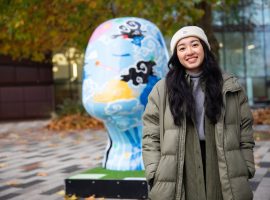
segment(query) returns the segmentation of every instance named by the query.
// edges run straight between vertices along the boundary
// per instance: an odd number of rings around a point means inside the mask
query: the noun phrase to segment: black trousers
[[[205,140],[200,140],[201,155],[202,159],[203,168],[204,176],[204,180],[206,183],[206,153]]]

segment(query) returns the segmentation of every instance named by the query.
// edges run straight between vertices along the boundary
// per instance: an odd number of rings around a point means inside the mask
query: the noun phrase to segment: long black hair
[[[168,63],[169,71],[166,77],[166,88],[167,86],[169,104],[174,121],[175,125],[181,125],[182,120],[185,115],[190,118],[194,117],[195,113],[195,103],[192,93],[192,89],[189,84],[187,80],[187,75],[185,67],[180,63],[177,55],[177,51],[175,47],[173,54],[170,59]],[[211,123],[216,124],[221,114],[221,110],[223,105],[222,91],[223,83],[222,73],[217,61],[214,55],[208,48],[206,44],[201,39],[200,41],[203,47],[204,53],[204,59],[202,65],[202,76],[200,80],[204,82],[205,88],[204,90],[205,94],[205,113],[211,122]]]

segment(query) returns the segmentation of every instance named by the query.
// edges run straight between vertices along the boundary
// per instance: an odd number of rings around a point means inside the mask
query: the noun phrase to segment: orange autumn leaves
[[[49,130],[60,131],[78,130],[89,129],[102,129],[103,127],[103,123],[100,121],[96,119],[89,116],[86,116],[82,114],[70,114],[72,115],[68,115],[60,117],[56,119],[54,119],[45,127],[49,129]]]
[[[73,195],[71,196],[65,196],[65,200],[77,200],[82,199],[76,196],[77,195]],[[83,199],[86,200],[106,200],[103,198],[95,198],[95,195],[93,195],[91,196]]]
[[[254,120],[254,124],[259,124],[270,125],[270,108],[262,108],[254,110],[252,112]]]

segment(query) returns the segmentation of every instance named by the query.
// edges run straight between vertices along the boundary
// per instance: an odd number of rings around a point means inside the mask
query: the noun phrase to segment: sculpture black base
[[[70,196],[74,195],[77,197],[81,197],[85,198],[93,195],[98,198],[102,197],[106,198],[123,199],[148,199],[148,190],[147,183],[144,176],[144,171],[119,171],[109,170],[102,168],[94,168],[80,174],[70,177],[65,180],[66,191],[66,195]]]

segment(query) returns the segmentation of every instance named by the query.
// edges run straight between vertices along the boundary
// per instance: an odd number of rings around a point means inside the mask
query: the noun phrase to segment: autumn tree
[[[210,34],[210,43],[215,42],[213,35],[213,31],[211,28],[211,12],[213,7],[221,2],[217,0],[206,1],[198,0],[191,1],[189,0],[130,0],[46,0],[42,1],[38,0],[2,0],[0,4],[0,54],[5,55],[9,55],[15,58],[27,58],[32,60],[41,61],[45,59],[45,55],[54,52],[62,51],[66,48],[71,46],[83,51],[92,32],[101,23],[112,18],[128,16],[134,16],[148,19],[158,26],[165,36],[169,36],[180,27],[184,25],[197,23],[205,28],[207,33]]]

